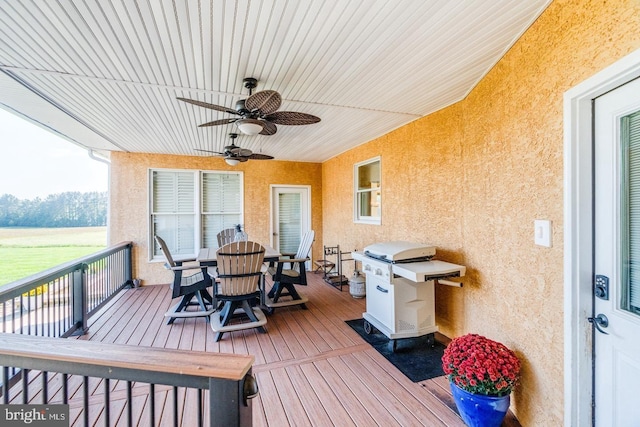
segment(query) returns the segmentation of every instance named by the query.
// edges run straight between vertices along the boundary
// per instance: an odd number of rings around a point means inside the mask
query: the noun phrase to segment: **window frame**
[[[159,214],[154,211],[154,185],[153,176],[154,172],[189,173],[193,175],[194,182],[193,191],[194,191],[193,198],[194,203],[193,210],[189,215],[193,215],[193,235],[194,242],[193,253],[177,255],[173,257],[176,260],[194,259],[197,255],[199,250],[202,246],[205,239],[204,234],[204,193],[205,189],[203,183],[205,174],[236,175],[239,177],[239,192],[240,202],[239,223],[244,225],[244,175],[242,171],[209,170],[166,168],[148,168],[148,186],[147,201],[148,213],[147,218],[148,222],[147,226],[148,234],[148,262],[165,262],[164,256],[155,253],[154,228],[154,216]]]
[[[353,208],[353,219],[354,223],[370,224],[375,225],[381,225],[382,201],[382,172],[381,157],[379,156],[354,164],[354,170],[353,175],[354,179],[353,184],[354,203]],[[360,168],[374,163],[378,163],[379,173],[379,177],[378,186],[375,188],[359,189],[360,175]],[[365,193],[377,192],[379,197],[379,216],[367,215],[362,215],[361,200],[361,195]]]

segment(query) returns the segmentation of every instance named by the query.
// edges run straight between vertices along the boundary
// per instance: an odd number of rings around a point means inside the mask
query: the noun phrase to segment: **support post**
[[[80,268],[72,273],[73,312],[73,322],[76,329],[72,335],[82,335],[86,334],[88,330],[87,321],[88,314],[87,313],[87,302],[86,287],[84,281],[85,276],[84,272],[86,264],[82,264]]]
[[[133,280],[132,257],[132,244],[129,244],[125,249],[124,258],[125,256],[124,274],[125,272],[125,285],[131,288],[135,287],[134,286]]]
[[[238,381],[218,378],[210,378],[209,388],[210,404],[210,427],[252,427],[252,407],[251,398],[245,397],[244,384],[248,377],[251,377],[251,369],[244,379]]]

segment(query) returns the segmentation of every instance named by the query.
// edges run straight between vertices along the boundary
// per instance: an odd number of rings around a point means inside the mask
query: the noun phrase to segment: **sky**
[[[47,195],[71,191],[87,192],[94,191],[108,191],[108,166],[89,157],[87,150],[52,133],[4,109],[0,109],[0,194],[11,194],[21,199],[46,198]]]

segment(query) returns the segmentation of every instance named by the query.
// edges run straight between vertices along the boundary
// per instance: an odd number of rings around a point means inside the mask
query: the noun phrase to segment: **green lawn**
[[[78,228],[0,228],[0,286],[58,265],[96,252],[106,247],[106,227],[80,227]]]

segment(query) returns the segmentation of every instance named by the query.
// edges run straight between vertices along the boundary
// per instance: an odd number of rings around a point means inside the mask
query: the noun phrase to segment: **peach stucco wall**
[[[148,262],[149,220],[149,168],[156,168],[207,170],[224,170],[243,171],[244,178],[245,220],[245,228],[251,239],[270,244],[270,184],[311,186],[312,221],[311,226],[316,232],[316,239],[313,245],[313,258],[320,258],[322,251],[322,208],[321,165],[317,163],[270,161],[252,161],[233,167],[228,166],[222,159],[206,157],[196,157],[122,153],[114,152],[111,156],[111,181],[110,242],[134,241],[134,276],[142,279],[144,284],[157,284],[168,283],[172,276],[157,262]]]
[[[484,334],[513,348],[523,361],[522,383],[512,397],[513,408],[523,426],[558,426],[563,424],[563,92],[640,47],[640,2],[636,0],[604,1],[555,1],[464,100],[323,163],[324,243],[359,248],[376,241],[405,239],[436,244],[439,258],[468,266],[463,288],[437,287],[437,323],[444,334],[452,338],[468,332]],[[353,163],[381,155],[382,175],[382,226],[352,223],[352,197]],[[553,248],[534,246],[533,223],[536,218],[553,220]]]

